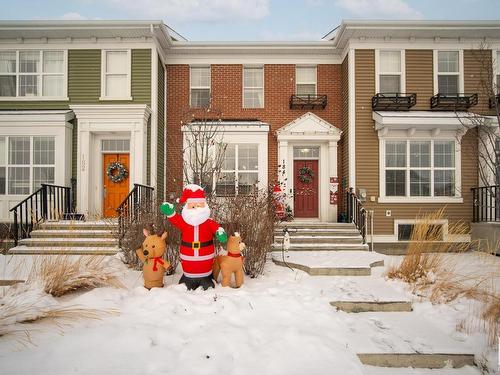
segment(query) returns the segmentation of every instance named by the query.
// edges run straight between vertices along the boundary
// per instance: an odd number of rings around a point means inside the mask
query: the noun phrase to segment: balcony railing
[[[378,93],[372,97],[372,109],[375,110],[408,110],[416,104],[416,93]]]
[[[494,96],[495,97],[490,97],[489,102],[489,108],[492,109],[498,107],[500,107],[500,93]]]
[[[290,98],[290,109],[317,109],[319,108],[324,109],[327,104],[327,95],[312,95],[306,94],[308,95],[292,95]]]
[[[500,222],[500,185],[491,185],[493,186],[476,187],[472,188],[473,202],[473,222]]]
[[[442,110],[466,110],[473,106],[478,104],[478,93],[470,94],[461,93],[453,94],[442,94],[438,93],[430,98],[430,103],[431,109]]]

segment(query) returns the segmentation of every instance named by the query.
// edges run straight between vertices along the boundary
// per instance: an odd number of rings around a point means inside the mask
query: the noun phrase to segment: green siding
[[[68,108],[70,104],[123,104],[130,103],[151,105],[151,49],[133,49],[131,53],[132,64],[131,71],[131,83],[132,101],[100,101],[101,89],[101,49],[83,49],[81,50],[68,50],[68,93],[69,101],[22,101],[0,102],[0,109],[64,109]]]
[[[164,159],[165,152],[164,148],[165,142],[165,124],[164,120],[165,112],[165,73],[163,65],[160,59],[158,57],[158,89],[157,130],[157,169],[156,173],[157,179],[157,195],[160,200],[164,200],[164,174],[165,170]]]

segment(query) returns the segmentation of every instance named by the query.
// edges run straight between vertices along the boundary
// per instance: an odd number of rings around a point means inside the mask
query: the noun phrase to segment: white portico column
[[[336,190],[337,196],[337,203],[338,201],[338,195],[340,194],[338,191],[339,184],[338,180],[337,161],[337,141],[330,140],[329,143],[329,176],[329,204],[328,217],[329,221],[337,222],[338,203],[332,204],[331,198],[332,190]]]
[[[290,165],[289,167],[288,162],[288,142],[280,139],[278,149],[278,179],[281,185],[282,190],[287,196],[287,203],[290,204],[288,195],[289,195],[287,179],[289,172]]]

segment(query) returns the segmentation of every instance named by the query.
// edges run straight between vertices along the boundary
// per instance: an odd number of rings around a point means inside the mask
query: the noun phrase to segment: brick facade
[[[211,65],[211,86],[212,108],[222,111],[224,120],[243,120],[254,119],[267,123],[270,127],[268,146],[268,182],[271,183],[277,180],[278,149],[275,131],[307,112],[309,110],[289,109],[290,96],[295,93],[295,65],[264,65],[264,108],[243,108],[243,65],[233,65]],[[170,192],[178,193],[182,185],[182,142],[181,123],[189,109],[189,65],[167,65],[167,80],[168,84],[167,107],[167,165],[166,169],[167,179],[167,199]],[[341,66],[332,64],[317,65],[317,93],[328,95],[328,103],[325,109],[311,110],[317,115],[337,127],[342,127],[341,74]],[[341,170],[339,161],[339,177],[341,178]]]

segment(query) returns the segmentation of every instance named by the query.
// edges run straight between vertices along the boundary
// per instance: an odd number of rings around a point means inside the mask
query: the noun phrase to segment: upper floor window
[[[378,82],[379,86],[378,91],[380,93],[400,93],[403,91],[402,86],[402,53],[399,51],[379,51],[379,63]]]
[[[385,141],[385,196],[390,197],[456,197],[455,176],[455,141],[442,140],[416,141],[405,140],[397,141]]]
[[[459,51],[437,51],[437,92],[441,94],[448,94],[453,95],[461,92],[460,87],[460,55]]]
[[[262,108],[264,105],[264,67],[243,67],[243,108]]]
[[[102,50],[102,69],[101,92],[101,99],[126,100],[131,100],[131,54],[130,50]]]
[[[0,97],[7,98],[23,97],[24,98],[34,98],[43,97],[44,99],[51,98],[64,99],[66,95],[66,51],[42,51],[26,50],[24,51],[0,51]]]
[[[317,87],[317,72],[316,67],[302,67],[298,66],[296,69],[296,95],[316,95]]]
[[[39,136],[35,137],[23,136],[10,136],[8,137],[0,137],[0,194],[22,195],[26,195],[31,193],[40,187],[42,183],[54,183],[55,175],[55,138],[48,136]]]
[[[190,103],[191,107],[206,107],[210,104],[211,81],[211,71],[210,66],[206,67],[190,67]]]

